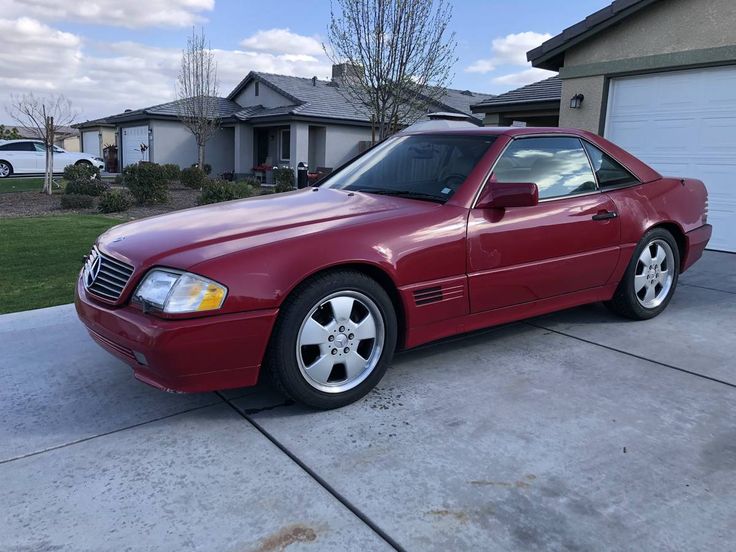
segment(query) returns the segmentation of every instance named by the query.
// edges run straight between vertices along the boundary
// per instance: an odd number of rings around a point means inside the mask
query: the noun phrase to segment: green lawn
[[[120,220],[102,216],[84,215],[69,215],[65,216],[23,217],[0,220],[0,309],[0,314],[45,307],[72,302],[77,275],[82,265],[82,257],[88,253],[97,236],[112,226],[119,224]]]
[[[42,190],[44,181],[43,177],[38,178],[34,177],[28,177],[24,178],[10,178],[0,179],[0,193],[30,191],[35,191],[39,192]]]

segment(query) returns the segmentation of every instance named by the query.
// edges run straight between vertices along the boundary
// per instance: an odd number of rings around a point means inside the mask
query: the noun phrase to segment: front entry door
[[[470,214],[468,228],[468,273],[472,312],[480,312],[548,298],[604,285],[610,277],[617,263],[619,254],[620,228],[613,201],[605,194],[599,192],[588,158],[578,138],[560,137],[517,138],[509,145],[497,163],[488,186],[496,182],[535,182],[539,188],[540,202],[537,206],[500,209],[473,209]]]

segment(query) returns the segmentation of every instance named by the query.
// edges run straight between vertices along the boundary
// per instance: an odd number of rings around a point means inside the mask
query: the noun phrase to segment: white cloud
[[[514,34],[510,34],[504,37],[497,38],[492,41],[492,51],[497,64],[522,65],[527,65],[526,52],[540,45],[553,36],[547,33],[538,33],[530,31]]]
[[[31,18],[26,17],[15,19],[0,19],[0,31],[4,46],[0,51],[0,122],[8,121],[3,105],[7,107],[10,95],[31,92],[42,95],[46,93],[63,93],[81,113],[80,120],[115,114],[127,108],[135,109],[173,100],[175,96],[175,83],[180,63],[181,49],[155,47],[136,42],[91,42],[78,35],[62,32]],[[225,96],[251,70],[298,76],[326,78],[330,75],[330,64],[323,55],[315,55],[256,51],[215,49],[221,95]],[[186,34],[182,33],[182,46],[186,40]]]
[[[301,35],[292,32],[287,28],[276,28],[267,30],[261,30],[249,37],[242,40],[240,44],[247,49],[251,50],[275,53],[280,54],[294,54],[315,55],[319,56],[323,54],[323,50],[321,42],[318,37],[313,37]]]
[[[134,28],[163,26],[168,27],[185,27],[206,21],[203,13],[214,9],[214,0],[63,0],[4,0],[2,12],[3,17],[28,16],[47,21],[67,20],[71,21]]]
[[[509,87],[514,88],[522,86],[548,78],[556,74],[557,73],[537,68],[530,68],[525,70],[509,74],[499,76],[492,79],[494,83],[508,86]]]
[[[474,73],[479,73],[483,74],[488,73],[495,70],[494,60],[484,59],[479,59],[474,62],[464,70],[467,72]]]
[[[465,69],[466,72],[485,74],[494,71],[497,66],[508,65],[523,66],[527,65],[526,52],[538,46],[543,42],[549,39],[552,35],[545,33],[539,33],[530,31],[519,33],[511,34],[493,39],[491,47],[492,58],[478,59]]]

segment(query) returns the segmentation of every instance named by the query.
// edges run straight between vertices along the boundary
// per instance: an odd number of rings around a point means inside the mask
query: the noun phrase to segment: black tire
[[[86,165],[92,167],[93,165],[90,161],[86,160],[80,160],[76,162],[75,165]]]
[[[358,400],[368,393],[382,378],[394,354],[397,338],[397,320],[393,305],[386,291],[374,280],[361,272],[345,270],[322,274],[308,280],[296,288],[283,304],[270,341],[265,361],[266,371],[277,388],[290,398],[305,405],[319,409],[330,409],[342,407]],[[349,389],[342,391],[332,388],[327,392],[317,388],[320,383],[311,380],[306,374],[304,358],[306,348],[319,345],[297,345],[303,327],[323,309],[333,312],[329,298],[337,295],[334,299],[341,300],[340,293],[354,294],[372,308],[367,313],[376,317],[376,327],[379,327],[378,315],[383,331],[376,330],[376,338],[372,340],[373,346],[372,362],[367,362],[362,379]],[[346,334],[331,335],[329,348],[347,336]],[[329,358],[328,362],[336,362],[337,357],[328,357],[319,350],[315,358]],[[365,305],[358,299],[358,307],[353,306],[353,314]],[[356,335],[354,355],[360,350]],[[348,377],[345,366],[331,369],[345,369],[346,382]],[[342,383],[338,379],[334,385],[338,386]],[[335,355],[335,349],[331,349],[329,353]],[[359,324],[348,319],[349,324]],[[326,388],[333,383],[323,383]],[[368,338],[367,343],[370,348],[371,342]],[[360,313],[351,316],[360,317]]]
[[[675,292],[679,278],[680,256],[676,240],[668,230],[661,228],[655,228],[645,234],[635,249],[629,264],[622,278],[612,299],[604,303],[607,308],[618,315],[634,320],[645,320],[650,319],[658,315],[666,308]],[[672,265],[672,278],[669,286],[658,304],[648,308],[642,302],[643,298],[637,295],[635,288],[635,278],[647,278],[645,273],[648,268],[644,266],[640,258],[646,248],[661,242],[667,243],[672,258],[668,260]]]
[[[13,169],[12,165],[8,162],[4,161],[0,161],[0,167],[7,168],[7,172],[4,170],[0,170],[0,178],[5,178],[10,177],[13,173]]]

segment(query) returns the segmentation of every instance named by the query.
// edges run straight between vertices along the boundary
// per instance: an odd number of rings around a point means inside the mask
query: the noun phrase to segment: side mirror
[[[489,181],[486,185],[475,208],[482,208],[480,209],[495,208],[520,207],[528,207],[538,205],[538,186],[534,183],[501,183]]]

